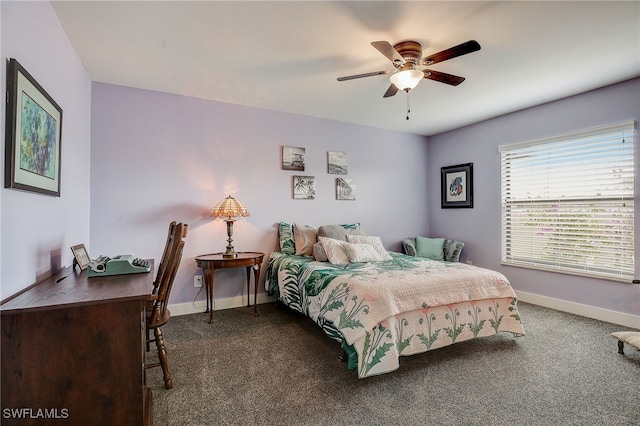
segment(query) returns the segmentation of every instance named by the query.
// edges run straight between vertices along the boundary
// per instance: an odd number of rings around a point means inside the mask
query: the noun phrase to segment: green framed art
[[[5,187],[60,197],[62,109],[16,59],[12,58],[8,62],[7,79],[6,123],[5,140]]]

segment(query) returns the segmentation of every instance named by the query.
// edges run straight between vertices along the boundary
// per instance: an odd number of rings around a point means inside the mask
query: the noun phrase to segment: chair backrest
[[[169,226],[167,238],[162,256],[160,263],[158,267],[156,278],[154,282],[152,294],[158,294],[158,289],[161,282],[166,271],[168,262],[167,263],[170,252],[173,248],[173,244],[175,239],[175,234],[177,222],[176,221],[172,221]]]
[[[177,273],[182,256],[184,246],[188,228],[187,224],[171,222],[167,241],[154,286],[154,293],[156,297],[154,298],[153,309],[149,321],[151,325],[163,319],[166,313],[169,298],[174,279]]]

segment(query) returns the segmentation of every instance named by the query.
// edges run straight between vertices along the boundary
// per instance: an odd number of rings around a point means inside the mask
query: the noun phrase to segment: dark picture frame
[[[7,91],[5,143],[5,187],[60,197],[62,109],[44,89],[15,58],[11,58],[8,63],[7,74]]]
[[[74,256],[74,268],[77,264],[82,271],[87,268],[87,267],[91,261],[90,257],[84,245],[85,244],[79,244],[71,247],[71,250]]]
[[[473,208],[473,163],[468,163],[451,166],[441,168],[441,208]]]

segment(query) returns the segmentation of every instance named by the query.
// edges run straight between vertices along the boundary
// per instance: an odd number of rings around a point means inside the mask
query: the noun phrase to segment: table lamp
[[[250,216],[249,211],[238,201],[229,195],[229,196],[224,199],[217,204],[211,213],[211,216],[223,218],[227,225],[228,244],[226,250],[223,254],[223,257],[228,258],[235,258],[237,255],[232,244],[233,224],[235,221],[235,217],[241,216],[246,217]]]

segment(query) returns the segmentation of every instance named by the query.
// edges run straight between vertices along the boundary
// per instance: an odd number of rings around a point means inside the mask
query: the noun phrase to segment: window
[[[501,159],[502,211],[502,264],[524,267],[631,282],[634,272],[634,156],[633,149],[635,121],[623,123],[545,139],[500,146]]]

